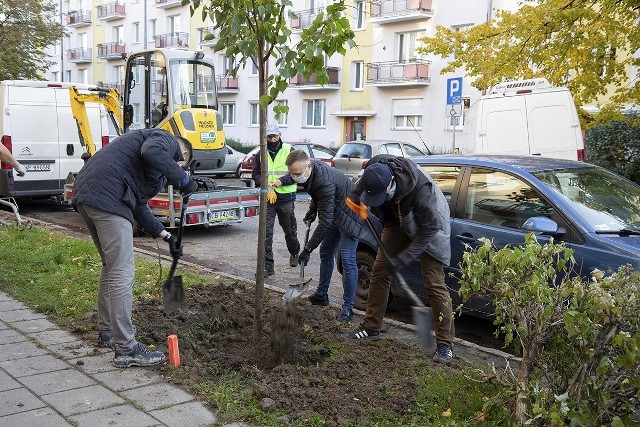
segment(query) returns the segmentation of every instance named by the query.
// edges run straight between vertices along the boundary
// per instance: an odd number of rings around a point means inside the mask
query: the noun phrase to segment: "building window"
[[[445,130],[450,131],[454,130],[458,131],[462,131],[464,126],[464,118],[467,111],[470,105],[470,98],[462,98],[462,104],[458,105],[447,105],[445,112]]]
[[[55,71],[51,73],[51,81],[55,82],[59,82],[59,72],[57,71]]]
[[[150,39],[148,40],[150,41],[154,41],[157,35],[157,20],[155,19],[151,19],[148,26]]]
[[[224,125],[235,125],[235,103],[221,103],[221,112]]]
[[[88,74],[87,69],[79,69],[78,72],[78,82],[80,83],[87,84],[88,82]]]
[[[70,70],[66,70],[65,73],[65,80],[66,82],[70,82],[72,81],[71,76],[71,72]]]
[[[363,84],[363,80],[364,64],[361,60],[352,62],[351,79],[351,90],[363,90],[364,85]]]
[[[139,43],[140,41],[140,23],[138,22],[134,22],[132,25],[132,39],[133,43]]]
[[[286,126],[288,123],[288,113],[281,113],[276,119],[278,124],[282,126]],[[288,106],[288,101],[286,100],[278,100],[274,101],[274,106],[282,106],[284,107]]]
[[[418,53],[416,49],[420,46],[420,39],[424,37],[424,31],[414,31],[410,32],[396,33],[396,46],[397,50],[396,55],[396,59],[400,62],[410,61],[418,59],[422,59],[422,55]]]
[[[423,108],[423,98],[411,98],[409,99],[394,99],[392,102],[392,110],[393,118],[392,129],[397,130],[413,129],[418,130],[422,130],[422,124],[423,116],[422,112]]]
[[[365,25],[365,1],[356,1],[354,4],[354,26],[356,30],[360,29],[364,29]]]
[[[112,82],[115,83],[120,84],[120,82],[124,80],[124,66],[122,65],[115,65],[114,67],[113,65],[112,78]]]
[[[249,103],[250,112],[249,113],[249,126],[258,126],[259,122],[259,103],[257,102],[253,102],[253,101]]]
[[[224,76],[228,76],[232,75],[232,70],[234,69],[235,65],[235,57],[231,56],[223,56],[222,59],[222,73]]]
[[[252,57],[250,61],[250,75],[255,76],[257,76],[259,71],[257,65],[257,61],[255,57]]]
[[[112,33],[113,37],[112,41],[115,42],[119,43],[123,43],[123,26],[114,26],[113,29]]]
[[[304,100],[306,114],[305,127],[323,127],[327,124],[325,122],[326,104],[326,100],[322,99],[317,99],[313,100]]]
[[[169,27],[169,32],[173,33],[177,33],[181,31],[181,24],[180,20],[181,16],[179,15],[172,15],[174,16],[169,16],[167,19],[168,29]]]

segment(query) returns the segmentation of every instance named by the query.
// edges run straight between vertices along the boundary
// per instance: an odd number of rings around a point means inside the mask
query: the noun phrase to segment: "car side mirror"
[[[546,217],[539,216],[537,217],[531,217],[526,220],[522,226],[523,231],[524,230],[533,232],[537,234],[548,235],[561,235],[566,233],[566,231],[563,227],[559,227],[556,222]]]

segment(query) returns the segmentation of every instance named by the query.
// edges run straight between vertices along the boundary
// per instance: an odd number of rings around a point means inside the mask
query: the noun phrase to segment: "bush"
[[[639,184],[640,184],[640,125],[634,124],[633,117],[628,121],[615,121],[611,122],[607,125],[596,126],[588,131],[585,145],[586,151],[586,161],[598,165],[615,172]]]
[[[238,140],[234,138],[226,138],[225,143],[230,147],[236,150],[245,154],[252,150],[255,146],[248,146],[244,145]]]
[[[640,418],[640,273],[625,267],[607,277],[601,272],[596,272],[591,280],[586,282],[571,272],[574,265],[572,250],[562,244],[539,244],[531,232],[525,239],[525,246],[496,249],[488,239],[483,239],[480,248],[464,253],[460,292],[464,300],[477,293],[493,295],[496,311],[496,323],[505,335],[507,344],[513,340],[522,353],[522,359],[515,374],[501,378],[514,388],[510,404],[516,423],[537,426],[563,426],[568,425],[595,426],[617,426],[632,425],[634,417]]]

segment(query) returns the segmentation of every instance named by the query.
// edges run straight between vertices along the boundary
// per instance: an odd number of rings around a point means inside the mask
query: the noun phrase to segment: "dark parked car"
[[[318,144],[302,142],[297,142],[295,143],[290,143],[294,149],[297,149],[306,151],[310,158],[320,160],[334,167],[333,158],[335,154],[334,150]],[[240,178],[248,187],[252,187],[254,184],[251,174],[255,160],[255,156],[259,150],[259,146],[249,152],[240,165]]]
[[[499,248],[508,245],[522,244],[526,233],[532,231],[536,233],[540,242],[545,244],[552,236],[555,242],[562,241],[573,250],[579,273],[586,278],[595,268],[606,272],[627,264],[640,271],[640,186],[607,170],[588,163],[528,156],[467,156],[439,155],[413,159],[434,179],[450,203],[452,265],[446,270],[448,284],[455,304],[459,304],[457,276],[466,244],[472,247],[479,244],[478,238],[487,237]],[[360,241],[358,251],[359,281],[356,298],[356,308],[366,308],[369,278],[377,246],[372,236],[365,240]],[[428,303],[418,265],[416,261],[403,272],[408,284],[424,300]],[[476,298],[466,303],[464,308],[469,314],[481,317],[489,316],[494,312],[490,299]],[[403,293],[392,285],[391,296]]]

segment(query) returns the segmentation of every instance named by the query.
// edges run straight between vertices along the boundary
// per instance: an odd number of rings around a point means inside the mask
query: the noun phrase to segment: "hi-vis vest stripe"
[[[269,175],[268,182],[271,183],[288,173],[288,169],[285,162],[288,155],[291,151],[291,145],[283,143],[281,148],[276,155],[274,160],[271,155],[267,154]],[[277,193],[284,194],[289,193],[293,193],[297,191],[297,185],[295,184],[273,188]]]

